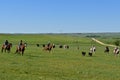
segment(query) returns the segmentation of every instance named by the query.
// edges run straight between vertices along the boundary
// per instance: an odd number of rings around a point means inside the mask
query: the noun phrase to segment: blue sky
[[[83,32],[87,33],[88,32],[120,32],[120,0],[0,0],[0,33],[79,33]]]

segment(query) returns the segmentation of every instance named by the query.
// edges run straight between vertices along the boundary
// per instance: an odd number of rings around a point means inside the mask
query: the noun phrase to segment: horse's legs
[[[24,50],[20,51],[22,52],[22,57],[24,53]]]
[[[4,48],[2,46],[1,52],[3,53]]]
[[[22,57],[24,53],[24,52],[23,50],[22,53]]]
[[[47,49],[49,50],[49,54],[50,53],[52,49],[51,48]]]
[[[8,53],[10,53],[10,49],[9,48]]]
[[[51,51],[52,50],[49,50],[49,54]]]
[[[6,47],[5,49],[5,54],[6,52]]]

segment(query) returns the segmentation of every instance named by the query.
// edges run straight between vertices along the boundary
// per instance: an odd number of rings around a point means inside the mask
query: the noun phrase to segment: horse
[[[114,55],[118,55],[119,53],[119,48],[117,46],[116,49],[115,47],[113,51]]]
[[[12,43],[8,43],[8,45],[6,47],[3,43],[1,51],[2,53],[4,49],[5,53],[6,51],[6,49],[9,54],[12,46]]]
[[[55,48],[55,45],[53,44],[48,45],[50,46],[43,44],[43,50],[49,51],[49,52],[53,49],[51,48]]]
[[[21,53],[23,57],[23,55],[25,50],[26,44],[23,44],[19,47],[18,45],[15,53],[19,53],[20,54]]]
[[[104,52],[107,53],[105,52],[109,53],[109,51],[110,51],[108,46],[106,46]]]

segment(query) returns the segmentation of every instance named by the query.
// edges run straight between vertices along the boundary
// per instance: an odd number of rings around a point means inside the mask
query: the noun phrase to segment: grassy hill
[[[120,59],[119,57],[115,57],[112,52],[113,48],[111,46],[110,48],[111,50],[109,54],[104,53],[104,50],[105,46],[102,46],[92,41],[90,37],[86,37],[86,34],[60,34],[0,34],[0,43],[1,47],[3,43],[7,38],[9,41],[9,42],[13,43],[13,47],[12,48],[11,53],[1,53],[0,51],[0,80],[119,80],[120,78],[119,74],[120,74],[119,68],[120,64]],[[16,47],[18,43],[21,39],[29,45],[26,48],[24,56],[22,56],[18,54],[14,54]],[[49,41],[52,43],[56,44],[56,48],[51,51],[50,53],[46,51],[43,51],[42,44],[47,44],[48,42]],[[104,42],[114,42],[115,39],[116,41],[114,34],[112,37],[106,36],[106,38],[102,37],[106,35],[102,34],[101,34],[99,38],[96,38]],[[97,50],[95,54],[94,53],[92,57],[88,56],[89,48],[92,46],[90,45],[95,45],[97,49]],[[59,44],[63,44],[62,45],[66,44],[70,46],[70,48],[68,49],[61,49],[59,48]],[[87,55],[86,56],[82,56],[81,53],[82,51],[86,51],[87,53]],[[40,44],[40,47],[37,47],[36,44]],[[80,49],[79,50],[77,49],[78,45]]]

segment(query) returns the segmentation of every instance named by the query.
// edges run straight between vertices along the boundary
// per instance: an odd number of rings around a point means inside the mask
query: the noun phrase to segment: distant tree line
[[[93,38],[91,37],[97,38],[102,36],[96,35],[88,35],[85,37],[88,37]]]
[[[114,43],[116,46],[120,46],[120,40],[116,40]]]

